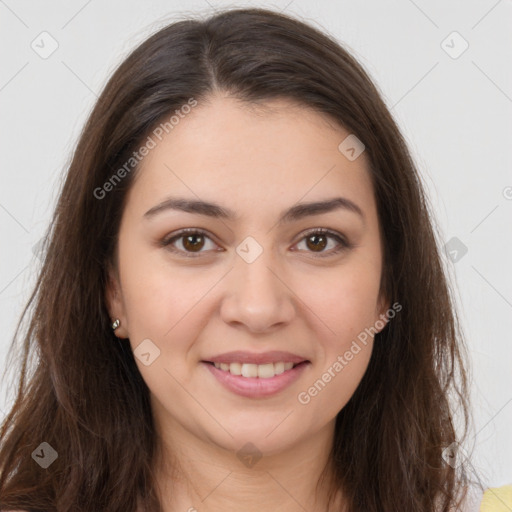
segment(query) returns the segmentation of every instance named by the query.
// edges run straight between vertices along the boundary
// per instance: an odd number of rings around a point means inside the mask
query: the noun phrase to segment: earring
[[[120,320],[118,319],[116,319],[112,324],[111,326],[114,331],[120,326]]]

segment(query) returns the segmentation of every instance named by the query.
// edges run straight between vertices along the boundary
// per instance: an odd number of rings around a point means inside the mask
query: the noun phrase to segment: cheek
[[[330,334],[329,345],[340,350],[366,328],[373,326],[378,318],[378,309],[381,272],[378,260],[361,258],[354,258],[345,264],[328,271],[323,270],[310,277],[304,285],[300,293],[309,307],[324,323]]]
[[[131,344],[134,349],[145,339],[149,339],[156,345],[163,355],[172,348],[173,353],[186,350],[189,342],[201,328],[200,318],[198,313],[201,309],[202,300],[218,278],[210,272],[202,277],[197,275],[202,270],[190,268],[185,271],[172,266],[162,256],[160,248],[150,249],[139,241],[125,239],[124,244],[120,244],[120,269],[125,309]]]
[[[308,383],[309,387],[301,390],[304,394],[299,397],[299,402],[310,409],[310,415],[319,418],[334,417],[347,403],[357,388],[368,366],[372,351],[375,323],[379,319],[377,309],[379,294],[381,270],[378,258],[360,257],[352,260],[330,272],[318,272],[315,279],[311,278],[308,283],[315,283],[315,287],[303,288],[300,295],[307,298],[307,305],[328,329],[321,327],[317,332],[317,348],[315,353],[317,357],[317,364]]]
[[[313,377],[307,388],[303,389],[297,398],[302,407],[308,409],[307,414],[316,422],[324,423],[334,418],[346,405],[359,385],[367,369],[372,350],[373,341],[369,341],[366,345],[359,343],[355,345],[349,345],[349,350],[340,353]],[[346,357],[350,354],[350,360]]]
[[[321,328],[316,338],[317,344],[315,354],[317,359],[307,383],[297,398],[300,404],[307,408],[307,415],[317,422],[326,421],[335,417],[351,398],[366,372],[373,349],[373,328],[376,322],[375,313],[378,294],[378,279],[364,278],[356,278],[351,275],[340,275],[338,279],[338,286],[334,287],[328,292],[318,293],[312,296],[310,306],[320,317],[328,329]]]

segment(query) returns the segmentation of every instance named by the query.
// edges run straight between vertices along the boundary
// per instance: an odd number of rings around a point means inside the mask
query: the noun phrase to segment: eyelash
[[[336,248],[325,253],[323,252],[315,253],[319,257],[327,257],[336,255],[345,250],[351,249],[354,246],[343,237],[335,232],[325,228],[313,228],[305,233],[298,243],[302,242],[303,240],[312,235],[328,235],[328,237],[335,239],[340,245]],[[179,250],[172,246],[173,242],[178,240],[186,235],[195,234],[204,236],[211,239],[207,232],[198,228],[186,228],[173,235],[174,236],[164,238],[160,243],[161,247],[165,247],[172,252],[188,258],[196,258],[200,256],[203,251],[196,253]],[[314,251],[308,251],[314,254]]]

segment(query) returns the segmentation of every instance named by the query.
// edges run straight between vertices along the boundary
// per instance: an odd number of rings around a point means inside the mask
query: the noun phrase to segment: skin
[[[117,272],[112,272],[106,298],[112,318],[122,321],[115,335],[128,339],[133,350],[146,338],[157,346],[161,354],[147,367],[136,357],[137,365],[151,393],[152,410],[162,457],[155,463],[164,511],[225,510],[325,511],[327,486],[314,488],[328,460],[333,438],[335,417],[351,397],[366,371],[373,344],[372,338],[326,386],[305,405],[296,398],[318,380],[365,328],[375,325],[390,305],[379,293],[382,265],[382,243],[377,212],[365,154],[350,162],[337,148],[349,132],[332,123],[327,117],[285,100],[274,100],[255,108],[220,93],[195,107],[144,159],[127,198],[119,233]],[[270,398],[243,398],[225,389],[200,361],[234,349],[255,352],[282,350],[300,355],[311,362],[294,384]],[[147,219],[144,213],[170,196],[212,201],[235,211],[239,219],[232,221],[169,209]],[[297,203],[324,200],[339,196],[348,198],[361,208],[364,218],[349,210],[339,209],[280,225],[276,224],[281,212]],[[180,256],[158,242],[183,228],[199,228],[208,232],[197,258]],[[332,238],[324,239],[325,248],[316,250],[303,232],[312,228],[328,228],[345,237],[354,246],[332,255],[339,242]],[[253,263],[247,263],[235,250],[248,235],[254,238],[264,251]],[[263,457],[249,468],[235,454],[250,441]],[[184,238],[174,240],[173,247],[183,254],[188,250]]]

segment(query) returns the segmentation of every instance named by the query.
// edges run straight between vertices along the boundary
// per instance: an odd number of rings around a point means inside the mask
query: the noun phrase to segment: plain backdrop
[[[447,267],[451,270],[459,301],[460,317],[472,358],[472,396],[475,420],[473,468],[485,486],[494,486],[512,483],[512,257],[512,2],[503,0],[461,1],[424,0],[368,1],[297,0],[228,3],[219,1],[121,0],[26,1],[0,0],[0,101],[1,153],[0,176],[0,315],[0,371],[6,367],[6,355],[16,323],[34,283],[40,261],[33,253],[47,226],[57,197],[58,189],[84,121],[109,76],[131,49],[165,24],[189,14],[207,15],[220,8],[250,6],[267,7],[294,14],[332,35],[356,56],[373,78],[409,144],[428,191],[439,224]],[[14,393],[13,382],[1,382],[0,416],[8,410]]]

